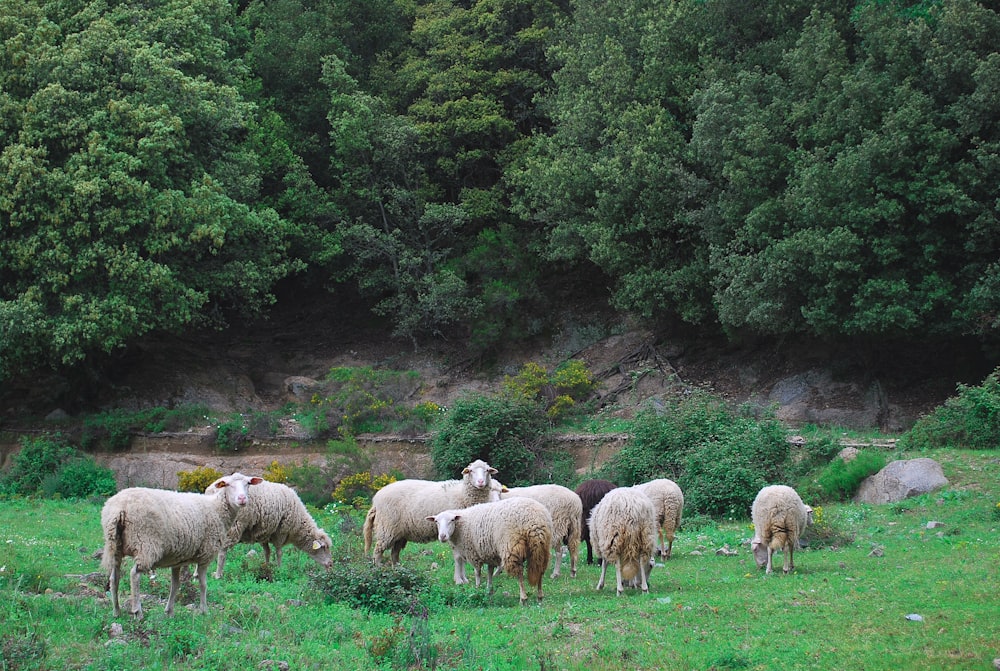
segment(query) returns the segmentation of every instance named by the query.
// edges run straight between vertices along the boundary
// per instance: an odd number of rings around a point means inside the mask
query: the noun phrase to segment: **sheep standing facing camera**
[[[761,488],[752,505],[751,512],[755,535],[751,542],[751,548],[759,568],[766,568],[766,574],[772,573],[772,553],[777,550],[783,551],[783,572],[787,574],[794,569],[793,554],[807,525],[812,522],[812,508],[803,503],[799,495],[793,488],[782,485],[774,485]]]
[[[200,612],[207,612],[207,568],[226,542],[228,533],[240,509],[246,506],[251,497],[247,487],[261,483],[263,479],[235,473],[217,481],[214,486],[219,493],[213,496],[140,487],[124,489],[108,499],[102,508],[101,521],[105,542],[101,564],[109,576],[109,588],[115,617],[120,616],[119,589],[121,561],[126,556],[133,556],[135,561],[130,574],[131,598],[131,611],[137,619],[142,617],[139,583],[140,575],[161,567],[171,567],[171,586],[166,608],[167,615],[172,614],[180,582],[180,567],[196,563],[200,590]]]
[[[426,543],[437,539],[437,527],[426,519],[444,510],[463,508],[488,501],[490,497],[492,475],[498,472],[483,460],[474,460],[462,471],[462,480],[433,481],[413,479],[400,480],[387,485],[375,493],[363,526],[364,549],[366,554],[371,550],[375,565],[381,565],[385,551],[389,549],[391,564],[398,564],[400,552],[408,542]]]
[[[522,497],[480,504],[464,509],[445,510],[427,519],[436,525],[439,540],[451,544],[455,563],[455,582],[460,585],[468,582],[465,573],[465,563],[470,562],[474,566],[476,587],[480,586],[482,565],[487,564],[487,587],[490,594],[494,591],[493,581],[494,569],[499,568],[518,580],[520,591],[520,604],[525,605],[528,599],[524,584],[525,572],[529,586],[536,587],[538,603],[543,599],[542,579],[547,568],[552,537],[552,520],[547,508],[536,500]]]

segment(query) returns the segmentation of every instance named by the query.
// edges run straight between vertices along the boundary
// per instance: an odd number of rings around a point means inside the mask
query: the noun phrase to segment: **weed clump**
[[[371,612],[404,614],[412,612],[429,592],[430,585],[426,577],[409,568],[397,565],[377,567],[369,564],[359,565],[353,562],[336,564],[330,570],[312,578],[313,587],[329,602],[343,603],[353,608],[360,608]]]

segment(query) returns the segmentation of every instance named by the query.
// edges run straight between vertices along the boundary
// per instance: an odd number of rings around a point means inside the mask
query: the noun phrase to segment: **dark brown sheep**
[[[592,479],[581,482],[574,491],[580,498],[583,506],[582,515],[581,538],[586,543],[587,551],[587,564],[593,564],[593,555],[590,532],[588,522],[592,510],[608,492],[617,487],[614,483],[603,479]]]

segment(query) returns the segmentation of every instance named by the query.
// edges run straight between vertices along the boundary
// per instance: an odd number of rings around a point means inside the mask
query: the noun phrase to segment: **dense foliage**
[[[103,498],[115,493],[117,486],[114,474],[109,468],[100,465],[90,456],[73,447],[64,436],[44,434],[36,437],[27,437],[21,440],[21,449],[12,457],[11,467],[0,476],[0,496],[29,496],[40,494],[49,497],[84,498],[92,496]]]
[[[589,295],[651,319],[674,319],[735,334],[816,336],[837,339],[996,338],[1000,324],[1000,198],[1000,57],[996,50],[1000,19],[996,5],[972,0],[794,0],[777,4],[760,0],[498,1],[398,0],[111,3],[100,0],[0,0],[0,379],[47,367],[100,367],[105,356],[149,333],[182,331],[265,314],[277,298],[307,286],[360,295],[400,338],[459,336],[481,349],[543,329],[568,286],[585,277]]]
[[[1000,369],[996,369],[979,385],[958,385],[956,395],[948,399],[927,416],[921,418],[901,439],[901,445],[912,448],[919,448],[947,446],[975,449],[994,449],[1000,442]]]

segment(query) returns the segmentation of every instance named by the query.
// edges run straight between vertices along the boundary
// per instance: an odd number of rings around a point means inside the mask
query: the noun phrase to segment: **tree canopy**
[[[77,367],[153,332],[174,332],[267,314],[280,281],[359,291],[400,337],[419,340],[458,334],[480,350],[541,329],[570,278],[588,278],[584,293],[652,321],[676,320],[725,333],[845,339],[996,338],[1000,330],[1000,20],[996,4],[969,0],[838,0],[833,2],[741,0],[607,1],[445,0],[261,0],[141,3],[128,0],[0,0],[0,379],[44,367]]]

